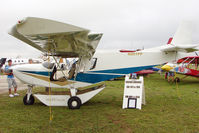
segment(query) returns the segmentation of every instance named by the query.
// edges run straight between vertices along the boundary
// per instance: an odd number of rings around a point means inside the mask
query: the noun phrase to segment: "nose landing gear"
[[[25,105],[33,105],[35,100],[33,96],[34,95],[30,95],[28,100],[28,94],[26,94],[23,99],[24,106]]]
[[[24,96],[23,101],[24,105],[33,105],[35,100],[32,94],[32,90],[33,86],[32,85],[28,85],[28,87],[27,94]]]

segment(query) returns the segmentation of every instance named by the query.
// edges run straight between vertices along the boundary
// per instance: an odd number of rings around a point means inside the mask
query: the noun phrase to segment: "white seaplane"
[[[186,23],[181,25],[177,31],[174,37],[171,45],[166,45],[134,52],[121,52],[117,51],[113,52],[103,52],[95,51],[102,36],[102,34],[89,34],[89,30],[75,26],[51,20],[39,18],[29,17],[20,21],[10,30],[9,34],[15,37],[33,47],[43,52],[47,55],[51,56],[55,59],[55,63],[45,62],[42,64],[29,64],[12,67],[14,75],[24,83],[28,84],[28,90],[24,100],[24,105],[30,105],[34,103],[34,96],[36,97],[47,106],[67,106],[71,109],[79,109],[82,104],[86,102],[106,87],[103,84],[83,90],[78,87],[84,87],[114,78],[123,76],[127,74],[142,70],[174,60],[182,58],[189,55],[186,53],[196,51],[198,44],[191,44],[190,39],[190,30]],[[68,88],[70,92],[40,92],[33,94],[31,89],[35,86],[38,86],[54,88]],[[71,68],[68,70],[61,69],[59,62],[57,61],[55,57],[66,58],[75,58],[78,60],[73,63]],[[55,78],[55,74],[58,69],[62,72],[62,78]]]

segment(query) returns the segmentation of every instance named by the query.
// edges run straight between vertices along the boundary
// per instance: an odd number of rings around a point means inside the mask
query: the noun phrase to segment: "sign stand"
[[[145,94],[144,83],[143,76],[141,76],[138,78],[132,77],[132,75],[128,74],[130,75],[126,75],[125,78],[124,92],[123,99],[123,107],[121,108],[125,109],[126,108],[141,109],[141,105],[143,104],[145,105],[146,103],[145,98]]]

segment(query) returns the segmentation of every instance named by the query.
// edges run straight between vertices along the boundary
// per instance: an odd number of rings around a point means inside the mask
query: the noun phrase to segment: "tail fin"
[[[6,60],[6,58],[1,58],[0,61],[0,68],[5,64]]]
[[[179,26],[171,42],[171,37],[167,43],[172,45],[168,45],[161,48],[161,51],[168,52],[174,52],[178,51],[187,52],[191,52],[198,51],[198,48],[199,44],[192,44],[192,26],[191,22],[185,21],[183,21]]]
[[[175,34],[171,43],[171,44],[175,45],[179,45],[177,44],[181,45],[192,44],[192,23],[188,21],[183,21],[179,26]]]
[[[170,37],[167,43],[167,44],[171,44],[171,43],[173,39],[174,38]]]

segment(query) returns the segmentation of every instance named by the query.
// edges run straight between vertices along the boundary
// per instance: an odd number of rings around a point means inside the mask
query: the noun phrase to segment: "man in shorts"
[[[12,65],[12,60],[8,60],[8,64],[5,68],[5,71],[4,71],[7,76],[7,79],[9,91],[9,97],[19,96],[19,94],[17,92],[17,85],[15,80],[14,77],[12,70],[10,68]],[[14,89],[14,96],[11,92],[11,89],[13,85]]]

